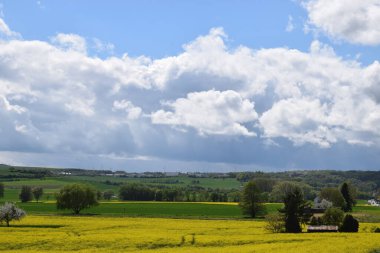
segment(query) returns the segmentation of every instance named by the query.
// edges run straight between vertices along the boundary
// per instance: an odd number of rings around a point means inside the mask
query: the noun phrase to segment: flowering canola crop
[[[361,223],[360,233],[313,233],[291,234],[273,234],[264,230],[264,221],[226,220],[165,219],[159,218],[88,217],[56,216],[29,216],[18,223],[12,223],[10,228],[0,226],[0,252],[7,252],[107,252],[187,252],[191,253],[204,252],[290,252],[294,253],[303,252],[370,252],[380,248],[380,233],[370,233],[371,228],[375,226],[380,227],[380,224]]]

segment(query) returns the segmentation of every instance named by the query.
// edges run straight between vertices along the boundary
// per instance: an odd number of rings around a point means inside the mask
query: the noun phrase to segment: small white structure
[[[368,200],[368,204],[372,206],[380,206],[380,202],[378,200],[372,199],[370,200]]]
[[[338,232],[338,226],[330,225],[320,225],[318,226],[308,226],[307,231],[308,232]]]
[[[64,172],[60,172],[59,174],[64,175],[71,175],[72,173],[71,172],[67,172],[63,171]]]

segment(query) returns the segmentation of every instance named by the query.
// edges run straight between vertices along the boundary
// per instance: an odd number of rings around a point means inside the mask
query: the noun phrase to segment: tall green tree
[[[0,182],[0,198],[3,198],[4,196],[4,184]]]
[[[81,210],[88,208],[92,206],[98,205],[97,196],[96,191],[90,187],[86,185],[78,184],[70,184],[72,185],[67,185],[62,189],[60,191],[56,196],[57,202],[57,209],[71,209],[74,214],[79,214]]]
[[[244,214],[248,215],[253,218],[257,216],[258,214],[262,214],[265,212],[265,208],[262,202],[262,199],[261,194],[256,184],[252,181],[249,181],[245,186],[243,190],[240,202],[240,206]]]
[[[43,194],[43,188],[41,187],[35,187],[32,189],[32,193],[36,201],[38,202],[41,197]]]
[[[341,185],[340,190],[340,191],[345,201],[345,203],[343,207],[342,206],[342,210],[346,212],[351,212],[352,210],[353,205],[354,207],[355,202],[353,190],[351,188],[348,183],[345,182]]]
[[[32,188],[29,186],[24,186],[26,185],[22,186],[21,191],[19,195],[19,199],[24,203],[25,202],[31,201],[33,199],[32,192]]]
[[[304,196],[302,190],[299,186],[294,184],[288,183],[287,187],[284,187],[283,200],[284,208],[279,211],[284,214],[285,224],[285,231],[289,233],[298,233],[302,232],[301,223],[304,223],[310,219],[311,215],[307,210],[311,206],[308,202],[304,200]]]

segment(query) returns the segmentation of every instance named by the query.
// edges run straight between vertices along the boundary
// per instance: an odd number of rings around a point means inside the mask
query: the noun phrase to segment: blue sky
[[[380,2],[376,0],[329,1],[325,0],[294,1],[145,1],[13,1],[0,0],[0,138],[0,163],[68,167],[124,169],[134,171],[150,170],[185,171],[319,169],[380,169],[380,66],[378,62],[380,53]]]

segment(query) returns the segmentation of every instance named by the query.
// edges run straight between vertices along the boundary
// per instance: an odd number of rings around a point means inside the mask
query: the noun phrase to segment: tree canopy
[[[352,186],[351,186],[347,183],[345,182],[341,185],[340,190],[345,202],[342,208],[343,211],[348,212],[352,211],[352,208],[355,204],[355,191]]]
[[[29,186],[24,186],[26,185],[22,186],[21,191],[19,195],[19,197],[22,203],[23,202],[27,202],[32,200],[33,199],[32,192],[32,188]]]
[[[240,207],[241,207],[244,214],[248,215],[253,218],[257,216],[259,214],[264,212],[264,207],[260,193],[260,192],[255,182],[251,181],[245,185],[245,186],[243,190],[240,203]]]
[[[310,208],[310,204],[309,204],[304,200],[304,196],[301,187],[295,184],[288,183],[284,188],[283,199],[284,204],[284,208],[279,211],[284,214],[285,224],[285,231],[291,233],[298,233],[302,232],[301,223],[308,221],[311,215],[306,212],[306,209]]]
[[[38,202],[41,197],[43,194],[43,188],[41,187],[36,187],[32,189],[32,193],[36,201]]]
[[[0,182],[0,198],[3,198],[4,196],[4,184]]]
[[[88,208],[92,206],[98,205],[97,196],[95,190],[90,187],[86,185],[78,184],[73,184],[65,186],[62,190],[61,188],[60,192],[56,195],[57,201],[57,209],[71,209],[75,214],[79,214],[81,210]]]
[[[0,223],[5,222],[8,228],[10,223],[13,220],[18,220],[22,219],[26,215],[25,211],[17,207],[14,203],[10,203],[6,202],[3,206],[0,206]]]

